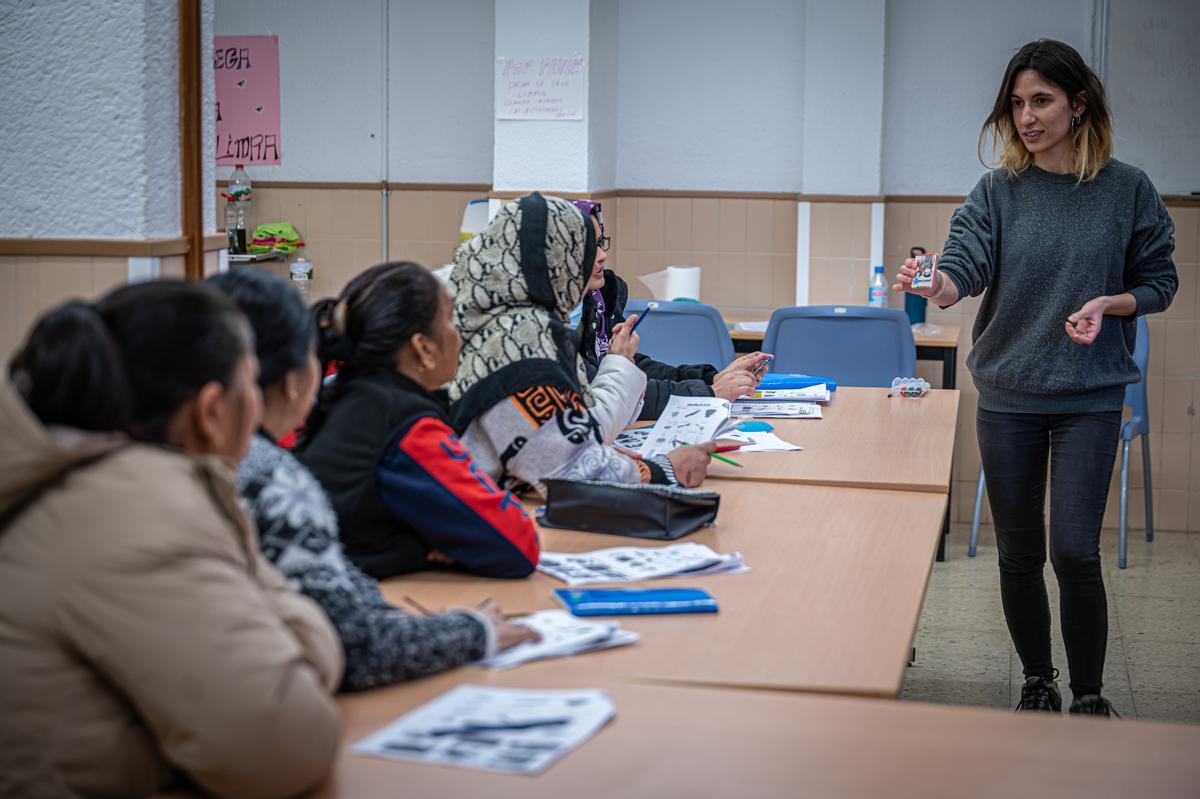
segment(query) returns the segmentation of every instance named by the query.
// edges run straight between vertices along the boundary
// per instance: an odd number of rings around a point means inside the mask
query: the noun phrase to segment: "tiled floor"
[[[1105,529],[1102,541],[1111,633],[1104,676],[1104,693],[1124,717],[1200,724],[1200,534],[1157,532],[1155,542],[1147,543],[1141,530],[1131,535],[1127,570],[1117,569],[1117,532]],[[902,693],[905,700],[1010,707],[1018,701],[1024,676],[1005,625],[1000,599],[994,534],[990,527],[981,528],[977,557],[967,558],[968,525],[954,525],[947,543],[947,561],[935,564],[915,641],[916,660],[907,673]],[[1054,663],[1062,672],[1059,683],[1064,695],[1064,708],[1070,701],[1065,654],[1059,627],[1057,586],[1049,563],[1045,570],[1052,611]]]

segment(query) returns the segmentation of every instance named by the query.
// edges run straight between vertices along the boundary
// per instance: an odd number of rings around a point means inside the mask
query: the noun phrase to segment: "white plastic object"
[[[897,377],[892,382],[891,392],[889,396],[904,397],[920,397],[927,393],[931,387],[929,383],[922,378],[910,377]]]
[[[314,264],[306,258],[304,254],[299,254],[289,267],[292,283],[300,293],[306,305],[310,300],[310,294],[314,271]]]

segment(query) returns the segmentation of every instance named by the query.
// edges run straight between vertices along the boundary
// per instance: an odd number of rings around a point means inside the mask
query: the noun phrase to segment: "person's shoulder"
[[[1103,177],[1109,181],[1123,185],[1138,187],[1148,187],[1153,188],[1153,184],[1147,173],[1141,168],[1114,158],[1111,158],[1101,170],[1098,177]]]

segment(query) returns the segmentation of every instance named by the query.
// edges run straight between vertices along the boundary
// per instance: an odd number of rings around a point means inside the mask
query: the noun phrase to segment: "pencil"
[[[711,457],[736,467],[740,468],[744,468],[743,465],[737,462],[732,459],[719,454],[709,452]],[[680,443],[686,446],[689,445],[688,442],[680,441]]]

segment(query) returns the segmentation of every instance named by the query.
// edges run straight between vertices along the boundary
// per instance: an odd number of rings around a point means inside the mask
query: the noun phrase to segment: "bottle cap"
[[[244,168],[244,164],[239,163],[235,163],[235,169],[242,169]]]

